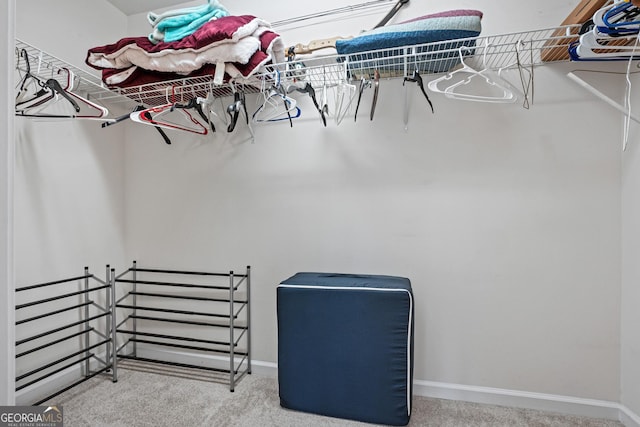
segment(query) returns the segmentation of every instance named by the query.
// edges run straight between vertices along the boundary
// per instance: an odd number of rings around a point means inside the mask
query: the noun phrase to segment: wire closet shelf
[[[22,40],[16,39],[15,44],[16,68],[23,74],[26,70],[24,61],[20,57],[22,51],[26,52],[27,57],[31,68],[31,73],[44,79],[54,78],[63,86],[66,84],[67,74],[62,71],[67,70],[72,72],[75,78],[73,90],[91,100],[103,104],[116,105],[120,104],[128,108],[134,105],[131,99],[112,90],[105,85],[100,78],[90,73],[52,55]]]
[[[212,76],[184,78],[123,88],[109,88],[98,77],[76,68],[21,41],[16,41],[16,55],[23,47],[37,66],[36,71],[57,78],[57,70],[68,68],[82,81],[78,86],[88,98],[103,104],[141,105],[152,107],[175,101],[187,101],[195,97],[206,97],[212,95],[217,98],[230,97],[237,88],[247,93],[256,93],[268,87],[278,79],[284,82],[308,82],[315,88],[327,87],[363,77],[372,77],[377,70],[381,78],[400,78],[411,75],[415,71],[425,74],[445,73],[456,68],[462,59],[465,63],[482,68],[496,69],[517,67],[518,62],[526,66],[536,66],[545,63],[569,60],[568,49],[570,43],[576,40],[580,25],[568,25],[553,28],[497,35],[452,40],[340,55],[315,55],[297,58],[291,61],[266,66],[262,71],[247,78],[235,78],[232,83],[215,84]]]

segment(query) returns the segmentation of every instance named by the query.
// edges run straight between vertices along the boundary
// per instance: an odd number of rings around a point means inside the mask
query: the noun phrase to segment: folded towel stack
[[[231,78],[251,76],[267,63],[285,61],[284,44],[279,35],[270,30],[270,25],[265,21],[250,15],[226,16],[206,23],[192,34],[178,41],[153,43],[146,37],[135,37],[123,38],[116,43],[92,48],[88,50],[86,61],[88,65],[102,71],[102,79],[109,87],[127,87],[142,84],[194,76],[213,75],[215,84],[221,84]]]
[[[215,0],[209,0],[206,5],[196,7],[179,9],[160,13],[149,12],[147,18],[154,31],[149,35],[149,39],[152,43],[177,41],[187,36],[192,34],[207,22],[229,15],[227,10]]]

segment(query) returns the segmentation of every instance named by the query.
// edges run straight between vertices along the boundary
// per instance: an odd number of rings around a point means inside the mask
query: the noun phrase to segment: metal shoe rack
[[[85,267],[83,275],[16,288],[16,391],[28,396],[37,395],[39,399],[32,405],[38,405],[100,374],[106,373],[117,383],[118,358],[209,371],[228,382],[231,392],[244,376],[251,373],[250,316],[250,266],[243,274],[168,270],[139,268],[134,260],[132,267],[118,276],[107,265],[105,281],[97,277]],[[171,352],[156,351],[165,348],[187,350],[189,356],[196,357],[199,364],[190,364],[170,360]],[[117,310],[125,312],[124,320],[117,324]]]
[[[228,375],[229,391],[234,391],[235,386],[240,379],[251,372],[250,319],[250,267],[242,274],[187,271],[140,268],[134,260],[132,267],[114,279],[120,287],[122,296],[116,302],[115,307],[128,313],[116,327],[116,333],[125,338],[116,351],[118,358],[203,370]],[[207,364],[191,364],[169,360],[172,353],[166,349],[186,350],[201,356]]]
[[[37,405],[99,374],[111,371],[113,383],[117,381],[113,345],[113,334],[114,314],[111,303],[114,299],[114,292],[107,265],[107,276],[104,281],[95,276],[85,267],[83,275],[75,277],[22,287],[15,289],[17,303],[16,308],[16,360],[18,368],[16,379],[16,392],[38,384],[53,376],[80,364],[82,371],[79,379],[32,404]],[[43,291],[54,296],[41,299]]]

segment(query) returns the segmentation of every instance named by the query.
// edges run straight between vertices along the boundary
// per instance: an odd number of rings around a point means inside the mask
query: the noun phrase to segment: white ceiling
[[[185,0],[106,0],[109,2],[121,11],[127,16],[135,14],[148,12],[185,3]]]

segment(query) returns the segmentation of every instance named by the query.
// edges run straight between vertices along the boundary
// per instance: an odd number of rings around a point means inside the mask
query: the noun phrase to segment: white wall
[[[622,183],[622,241],[623,245],[622,284],[621,370],[622,403],[640,417],[640,312],[638,308],[640,301],[640,267],[638,261],[640,254],[640,247],[637,236],[640,231],[640,148],[639,127],[635,124],[631,128],[631,139],[624,157]],[[640,81],[636,78],[632,81],[634,90],[640,85]],[[633,108],[637,111],[638,105],[634,103]]]
[[[556,27],[576,5],[575,0],[538,0],[534,2],[508,1],[491,2],[484,0],[458,0],[452,3],[445,0],[412,0],[402,8],[389,24],[436,12],[453,9],[475,9],[484,12],[483,24],[484,34],[500,34]],[[379,8],[331,16],[289,25],[277,30],[286,37],[288,44],[305,43],[311,39],[335,36],[353,36],[376,25],[386,14],[395,2],[390,0]],[[249,0],[220,1],[232,14],[241,15],[247,14],[260,17],[270,22],[275,22],[324,11],[345,7],[345,3],[333,0],[321,3],[297,2],[260,2]],[[138,36],[149,32],[145,13],[129,16],[129,36]],[[155,10],[159,12],[180,7],[188,7],[201,5],[202,1],[195,0],[182,3],[173,7]],[[359,4],[365,2],[356,2],[348,4]]]
[[[60,275],[64,277],[78,273],[86,264],[101,274],[105,263],[121,264],[124,241],[122,230],[124,217],[123,150],[123,127],[113,126],[102,129],[98,121],[64,120],[32,120],[19,117],[16,122],[16,271],[19,285],[50,280]],[[87,49],[120,37],[125,32],[126,20],[123,14],[105,1],[95,2],[89,10],[81,0],[49,2],[22,0],[17,5],[16,28],[17,37],[73,65],[83,67]],[[66,31],[51,31],[48,21],[55,16],[56,27]]]
[[[109,263],[120,270],[124,267],[124,177],[123,160],[124,128],[116,125],[102,130],[98,121],[65,120],[42,120],[17,117],[15,137],[15,263],[16,285],[23,286],[81,275],[86,265],[97,277],[104,278],[105,264]],[[16,8],[16,37],[37,47],[73,65],[82,67],[88,49],[120,37],[125,33],[126,17],[107,2],[94,1],[89,9],[82,0],[68,0],[52,2],[21,0]],[[53,357],[57,352],[37,352],[32,357],[18,360],[17,369],[18,375],[37,365],[42,357]],[[39,321],[17,330],[19,339],[47,329],[46,322]],[[60,295],[62,287],[57,286],[39,293],[43,299],[49,292]],[[69,348],[57,348],[60,355],[70,353]],[[51,322],[58,326],[64,321],[54,318]],[[16,296],[22,303],[25,296],[20,294]],[[25,318],[24,310],[16,314]],[[34,73],[37,64],[32,64]],[[75,311],[68,316],[78,315]]]
[[[0,109],[0,127],[3,131],[3,143],[0,148],[0,170],[2,174],[0,181],[0,242],[4,242],[0,247],[0,288],[1,296],[0,311],[2,315],[0,319],[0,373],[0,405],[10,405],[14,404],[15,352],[12,344],[15,340],[14,327],[14,294],[13,241],[13,167],[14,163],[13,154],[14,145],[13,136],[13,107],[12,103],[13,81],[11,77],[14,66],[12,57],[14,42],[14,24],[15,0],[9,0],[0,6],[1,25],[3,30],[0,34],[0,44],[7,52],[0,57],[0,66],[3,71],[0,75],[4,76],[0,85],[0,98],[5,100]]]
[[[516,105],[489,105],[453,101],[434,95],[436,114],[431,116],[418,92],[413,93],[409,131],[403,132],[402,117],[403,93],[401,80],[383,81],[375,120],[370,123],[362,112],[357,123],[350,120],[323,129],[306,99],[299,97],[305,116],[290,129],[286,123],[257,127],[255,145],[245,141],[247,132],[196,138],[171,132],[175,144],[165,147],[153,129],[132,125],[127,128],[126,163],[126,228],[128,256],[149,265],[186,268],[239,269],[249,263],[254,270],[253,317],[255,359],[273,362],[277,360],[275,289],[278,283],[297,271],[328,271],[401,275],[411,278],[416,298],[416,379],[530,391],[618,401],[620,384],[620,131],[618,116],[564,77],[574,66],[566,64],[536,69],[535,105],[529,112]],[[486,34],[556,26],[573,7],[573,1],[505,4],[460,1],[454,6],[484,10]],[[357,22],[343,20],[284,33],[287,45],[351,31],[378,21],[381,16]],[[241,2],[228,5],[235,14],[250,13],[273,21],[306,12],[301,4]],[[450,2],[430,2],[428,7],[416,1],[401,16],[407,18],[453,7]],[[130,17],[128,36],[148,33],[142,16]],[[600,88],[620,94],[620,82],[603,77]],[[322,3],[320,10],[343,5],[338,1]],[[370,92],[363,101],[365,112],[370,102]]]
[[[174,145],[165,147],[153,129],[130,124],[101,130],[91,123],[18,122],[16,136],[16,274],[19,285],[76,273],[85,263],[98,270],[105,261],[120,266],[132,258],[151,265],[239,270],[249,263],[254,271],[253,315],[255,359],[276,362],[275,287],[279,281],[298,271],[313,270],[395,274],[411,277],[416,297],[416,378],[618,401],[622,373],[623,402],[638,413],[637,319],[631,301],[638,296],[631,261],[627,261],[622,297],[620,289],[620,218],[624,211],[626,230],[635,230],[633,193],[636,168],[632,156],[625,178],[625,210],[621,212],[619,137],[619,116],[571,84],[564,76],[571,64],[536,69],[536,101],[530,112],[516,106],[471,104],[434,96],[436,115],[427,114],[419,94],[413,93],[409,131],[402,131],[402,82],[383,81],[375,122],[359,119],[323,129],[312,113],[289,129],[284,123],[257,128],[255,145],[242,140],[247,134],[217,135],[211,139],[172,134]],[[105,2],[96,2],[88,12],[80,0],[49,2],[23,0],[17,5],[16,36],[80,67],[88,48],[148,32],[141,15],[126,19]],[[398,18],[402,19],[454,7],[483,9],[485,35],[555,26],[572,9],[574,1],[546,1],[533,4],[481,2],[413,2]],[[348,35],[374,24],[382,16],[371,16],[281,31],[288,45],[334,34]],[[306,5],[241,2],[226,5],[235,13],[250,13],[275,21],[309,11]],[[621,84],[613,78],[598,78],[601,87],[619,95]],[[629,239],[625,260],[632,260],[636,248]],[[55,16],[62,31],[50,31],[49,17]],[[620,352],[620,300],[623,306],[622,356]],[[320,10],[343,5],[336,1],[317,5]],[[310,102],[301,100],[306,114]]]

